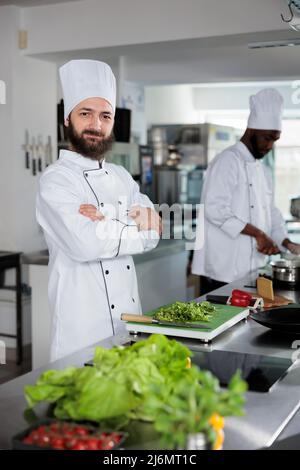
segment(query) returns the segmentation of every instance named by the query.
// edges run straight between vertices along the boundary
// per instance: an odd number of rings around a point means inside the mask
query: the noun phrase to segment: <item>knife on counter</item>
[[[206,301],[207,301],[211,302],[215,304],[219,304],[226,305],[228,300],[230,297],[229,295],[225,296],[219,295],[206,295]]]
[[[189,322],[191,323],[183,322],[176,322],[157,320],[154,318],[149,316],[133,314],[124,313],[122,314],[121,315],[121,320],[124,321],[141,323],[150,324],[155,324],[165,326],[172,326],[188,328],[198,328],[211,330],[212,328],[206,324],[205,323]]]
[[[232,303],[232,296],[230,295],[225,296],[219,295],[207,294],[206,296],[206,300],[214,304],[228,305],[241,306],[243,305],[239,305]],[[253,309],[258,309],[263,307],[264,303],[262,298],[258,296],[252,296],[251,300],[249,301],[248,308]],[[239,292],[241,291],[236,291]]]

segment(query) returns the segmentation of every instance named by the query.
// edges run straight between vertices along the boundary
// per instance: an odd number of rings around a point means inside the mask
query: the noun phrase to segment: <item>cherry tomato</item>
[[[33,439],[29,436],[28,436],[24,438],[22,442],[26,444],[32,445],[33,443]]]
[[[113,432],[110,434],[110,438],[115,442],[113,443],[117,444],[121,441],[122,437],[119,433],[115,432]]]
[[[114,448],[115,446],[115,442],[109,437],[105,437],[107,438],[103,439],[102,444],[102,449],[105,450],[110,450]]]
[[[88,448],[86,443],[82,441],[79,441],[70,449],[75,450],[87,450]]]
[[[115,432],[100,432],[91,427],[74,423],[56,421],[58,422],[53,422],[49,425],[42,425],[33,430],[32,432],[23,439],[24,444],[35,445],[40,447],[56,449],[83,450],[111,450],[122,440],[122,434]]]
[[[88,450],[99,450],[98,445],[99,444],[98,439],[94,438],[90,438],[86,440],[86,445]]]
[[[103,440],[98,438],[98,450],[103,450]]]
[[[67,438],[71,438],[75,436],[76,434],[74,430],[69,429],[63,432],[62,433],[63,436]]]
[[[45,434],[49,431],[48,430],[47,426],[39,426],[36,431],[40,434]]]
[[[64,443],[64,439],[60,437],[55,437],[50,440],[51,447],[54,449],[64,449],[65,447]]]
[[[57,432],[59,431],[61,426],[57,423],[51,423],[50,426],[50,431]]]
[[[80,436],[84,436],[89,434],[91,432],[88,429],[82,426],[76,426],[74,429],[74,434],[76,434]]]
[[[64,447],[68,449],[72,449],[78,442],[78,439],[75,437],[66,437],[68,438],[64,438]]]
[[[30,436],[33,441],[33,442],[37,442],[38,441],[40,436],[38,432],[35,430],[31,432],[30,435]]]
[[[37,445],[43,447],[48,447],[50,444],[50,436],[45,434],[44,434],[42,435],[41,435],[37,442]]]

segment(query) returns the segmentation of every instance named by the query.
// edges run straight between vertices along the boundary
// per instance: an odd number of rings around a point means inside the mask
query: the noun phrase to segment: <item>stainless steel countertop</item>
[[[297,360],[283,379],[274,385],[268,393],[246,392],[246,415],[241,418],[227,418],[226,421],[224,449],[255,449],[270,446],[278,437],[282,438],[300,432],[300,413],[296,413],[300,405],[300,361]],[[267,328],[260,325],[249,318],[248,322],[243,322],[230,329],[212,343],[212,349],[256,354],[286,358],[291,358],[295,351],[292,346],[294,340],[300,340],[300,336],[293,337],[273,332]],[[222,295],[230,294],[233,288],[239,288],[251,292],[257,290],[244,286],[255,285],[256,274],[218,289],[214,293]],[[276,289],[276,293],[283,295],[292,299],[297,303],[300,299],[300,292],[295,290],[280,291]],[[290,433],[285,428],[290,421]],[[226,367],[226,357],[224,357],[224,367]],[[285,429],[285,433],[279,434]]]
[[[136,264],[162,257],[167,256],[185,251],[185,247],[186,241],[182,239],[181,240],[175,239],[165,240],[161,239],[157,247],[149,252],[133,255],[133,259]],[[22,254],[22,263],[30,265],[48,265],[49,261],[49,253],[47,249],[43,250],[26,253]]]
[[[225,437],[224,449],[256,449],[270,445],[278,436],[283,429],[280,439],[300,432],[300,412],[296,413],[300,404],[300,368],[297,360],[285,378],[278,383],[267,393],[247,392],[246,415],[242,418],[226,418]],[[274,334],[266,328],[256,323],[252,319],[247,321],[239,323],[213,341],[211,345],[205,345],[195,340],[183,340],[185,344],[196,350],[214,349],[224,351],[233,351],[289,358],[294,351],[291,347],[292,343],[295,338],[282,335]],[[23,415],[26,405],[23,393],[24,385],[34,383],[42,371],[52,368],[61,369],[71,365],[82,366],[85,361],[92,359],[94,345],[40,369],[34,371],[0,386],[0,448],[9,448],[11,437],[18,432],[27,427],[27,423]],[[242,288],[246,285],[252,285],[257,275],[228,285],[215,291],[216,294],[224,295],[230,293],[233,288]],[[131,339],[125,332],[124,335],[109,338],[99,344],[105,347],[109,348],[116,344],[124,344]],[[300,291],[281,291],[280,293],[299,301]],[[43,416],[46,407],[40,406],[38,410],[38,415]],[[226,354],[224,354],[224,367],[226,367]]]

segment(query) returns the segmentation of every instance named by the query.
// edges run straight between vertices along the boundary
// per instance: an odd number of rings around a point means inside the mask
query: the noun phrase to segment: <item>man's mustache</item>
[[[82,134],[82,136],[86,135],[91,136],[104,137],[105,135],[101,132],[94,130],[90,130],[88,131],[84,131]]]

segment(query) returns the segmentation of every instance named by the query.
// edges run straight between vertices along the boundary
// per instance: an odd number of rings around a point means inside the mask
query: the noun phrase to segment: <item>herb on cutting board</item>
[[[100,423],[103,428],[118,430],[133,420],[138,420],[151,422],[162,438],[165,445],[170,448],[183,445],[188,433],[203,431],[212,443],[215,437],[214,431],[208,420],[216,413],[223,416],[243,414],[245,383],[238,375],[234,376],[232,385],[225,391],[220,388],[218,380],[208,371],[201,370],[190,362],[192,353],[188,348],[175,340],[170,340],[162,335],[155,334],[130,346],[116,346],[109,350],[98,346],[95,350],[94,367],[70,367],[64,370],[48,370],[42,374],[35,385],[25,386],[25,396],[31,408],[40,402],[54,403],[54,414],[57,419],[86,420]],[[178,434],[173,430],[178,427]]]
[[[217,311],[217,308],[207,301],[204,301],[200,303],[194,302],[182,302],[178,301],[172,304],[162,307],[157,310],[153,316],[156,320],[173,322],[194,322],[199,321],[208,322],[211,318],[213,314]]]

